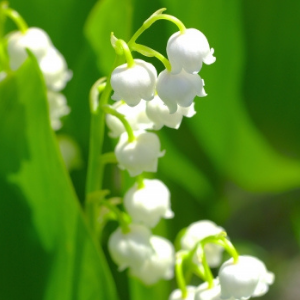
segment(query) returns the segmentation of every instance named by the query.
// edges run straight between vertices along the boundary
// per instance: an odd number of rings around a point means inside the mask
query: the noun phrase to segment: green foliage
[[[206,84],[207,98],[196,99],[196,115],[191,119],[184,119],[180,130],[163,129],[160,135],[162,147],[167,153],[159,162],[159,171],[155,176],[163,179],[171,190],[175,219],[159,224],[158,232],[174,240],[177,233],[195,220],[211,218],[226,228],[232,240],[240,239],[240,244],[266,257],[271,269],[298,252],[300,222],[298,205],[300,178],[299,145],[299,79],[298,72],[300,60],[298,55],[300,44],[297,39],[299,24],[299,4],[294,1],[285,6],[279,1],[262,1],[156,0],[105,0],[99,1],[65,0],[59,1],[11,0],[10,5],[21,13],[30,26],[40,27],[49,32],[54,44],[64,55],[74,75],[64,92],[72,111],[63,121],[64,125],[60,133],[70,135],[81,147],[84,163],[83,168],[72,172],[70,178],[63,166],[54,135],[49,124],[44,83],[32,58],[19,70],[0,83],[0,158],[0,299],[63,299],[117,299],[116,292],[104,255],[89,234],[80,205],[84,198],[90,118],[88,104],[89,89],[98,77],[109,75],[114,59],[114,52],[110,44],[110,32],[127,41],[130,36],[153,11],[166,6],[167,12],[181,19],[187,27],[194,27],[204,32],[215,51],[217,62],[211,66],[204,66],[200,73]],[[175,285],[164,281],[153,287],[145,287],[135,279],[124,280],[124,274],[117,274],[116,266],[112,265],[120,299],[165,299]],[[160,20],[138,40],[164,53],[168,37],[176,30],[174,26]],[[112,188],[112,196],[121,196],[116,167],[107,167],[104,188]],[[112,142],[105,138],[105,150],[113,150]],[[245,243],[246,238],[259,244],[257,248]],[[161,71],[163,66],[151,57],[151,61]],[[281,299],[274,294],[263,299]],[[269,252],[261,251],[260,245]]]

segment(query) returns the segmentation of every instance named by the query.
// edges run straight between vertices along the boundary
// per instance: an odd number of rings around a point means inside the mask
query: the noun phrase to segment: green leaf
[[[9,74],[7,78],[0,83],[0,117],[1,121],[0,134],[1,145],[0,150],[1,161],[0,168],[0,188],[1,192],[0,209],[0,279],[0,299],[19,299],[37,300],[44,299],[70,300],[77,299],[117,299],[115,289],[103,255],[88,231],[82,212],[59,153],[54,134],[50,127],[44,83],[36,62],[32,59],[28,59],[24,65],[15,73]]]
[[[241,90],[242,79],[245,73],[244,67],[246,51],[244,41],[244,36],[242,18],[242,3],[237,0],[225,4],[221,1],[191,1],[187,3],[168,0],[161,0],[168,8],[168,12],[177,16],[189,27],[198,28],[206,35],[211,45],[215,50],[217,61],[211,66],[204,66],[200,73],[206,84],[207,98],[196,99],[196,105],[197,115],[189,122],[190,128],[198,142],[198,147],[203,148],[221,175],[226,177],[245,189],[253,191],[281,191],[300,186],[300,162],[284,156],[277,152],[268,142],[252,122],[244,105]]]

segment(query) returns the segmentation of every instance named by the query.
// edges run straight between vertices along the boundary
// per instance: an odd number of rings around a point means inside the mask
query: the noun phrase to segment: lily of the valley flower
[[[209,289],[207,281],[199,285],[196,290],[194,300],[222,300],[220,297],[221,293],[221,289],[218,278],[213,281],[214,285],[211,289],[210,287]]]
[[[143,182],[145,187],[139,188],[137,183],[131,188],[127,192],[124,197],[124,205],[126,209],[132,218],[133,223],[140,223],[148,227],[153,227],[157,225],[161,218],[172,218],[175,214],[171,211],[170,204],[170,193],[168,189],[164,183],[159,180],[155,179],[144,179]]]
[[[196,289],[196,287],[192,286],[187,286],[187,297],[183,298],[182,291],[179,289],[174,290],[169,297],[169,299],[167,300],[194,300]]]
[[[253,296],[254,297],[260,296],[264,294],[268,291],[269,285],[273,283],[274,279],[274,273],[268,272],[263,262],[255,257],[249,256],[239,256],[238,260],[235,264],[232,258],[225,262],[221,267],[219,271],[219,277],[221,288],[221,299],[228,300],[226,299],[243,300],[248,299]]]
[[[187,72],[191,74],[195,74],[199,72],[202,66],[202,61],[206,64],[212,64],[216,59],[213,55],[214,50],[210,48],[207,39],[203,33],[196,29],[192,28],[184,30],[184,33],[178,32],[174,33],[169,39],[167,45],[167,52],[172,68],[172,73],[179,73],[182,68]]]
[[[128,141],[127,131],[121,134],[119,141],[115,149],[115,154],[121,169],[125,169],[129,172],[130,176],[136,176],[144,172],[156,172],[157,170],[158,158],[164,156],[164,151],[160,151],[160,143],[159,139],[156,134],[148,132],[142,131],[134,132],[135,136],[135,140],[131,142]]]
[[[194,102],[188,107],[184,107],[178,106],[176,113],[170,114],[168,107],[164,103],[159,97],[160,96],[155,96],[152,101],[147,102],[146,111],[148,117],[153,121],[155,130],[158,130],[165,126],[172,128],[178,129],[181,123],[184,116],[188,117],[192,117],[196,112],[194,108]]]
[[[188,250],[192,250],[198,242],[211,235],[215,235],[220,233],[225,230],[211,221],[207,220],[203,220],[191,224],[187,229],[185,233],[181,239],[181,245],[182,249]],[[209,243],[204,246],[204,251],[206,256],[207,262],[211,267],[216,267],[220,264],[222,257],[223,247],[211,243]],[[195,253],[194,262],[199,262],[197,257]]]
[[[121,101],[116,102],[112,106],[116,111],[124,115],[129,123],[133,131],[152,129],[154,125],[152,121],[148,117],[146,113],[146,103],[143,99],[139,104],[133,107],[128,106],[125,102]],[[125,130],[124,126],[120,120],[116,117],[110,114],[106,114],[106,124],[110,130],[109,135],[110,137],[115,138],[119,137]]]
[[[174,273],[173,271],[175,262],[175,253],[173,245],[167,239],[157,236],[151,236],[150,241],[153,251],[153,252],[143,263],[139,268],[131,268],[131,274],[139,278],[143,282],[148,285],[154,284],[161,279],[169,280],[173,277]]]
[[[7,40],[7,45],[8,53],[10,60],[10,66],[12,70],[18,69],[25,60],[27,56],[26,48],[30,49],[30,51],[34,54],[38,61],[43,58],[46,54],[49,48],[52,47],[52,43],[47,33],[43,30],[39,28],[32,27],[27,30],[25,34],[19,31],[15,31],[8,35]]]
[[[134,59],[134,65],[130,67],[126,64],[121,65],[114,69],[111,76],[111,85],[114,91],[114,93],[111,98],[116,101],[120,100],[124,100],[129,106],[136,106],[142,99],[147,100],[152,100],[154,96],[157,77],[157,72],[155,68],[152,64],[146,62],[140,59]]]
[[[62,94],[57,92],[49,91],[47,93],[49,108],[51,126],[54,130],[58,130],[61,128],[62,124],[60,120],[60,118],[70,113],[70,109],[67,105],[67,102],[66,97]]]
[[[123,233],[120,226],[116,231],[112,233],[109,239],[108,246],[110,254],[113,260],[118,266],[120,271],[124,270],[125,268],[130,267],[136,269],[140,268],[143,263],[152,255],[153,251],[152,247],[150,243],[151,231],[147,228],[141,225],[131,224],[130,227],[130,231],[127,233]]]
[[[204,88],[204,83],[202,79],[196,74],[190,74],[183,70],[177,74],[164,70],[159,74],[157,82],[157,94],[161,99],[167,106],[171,114],[175,113],[178,109],[178,105],[183,107],[187,107],[191,106],[196,96],[202,97],[206,96]]]

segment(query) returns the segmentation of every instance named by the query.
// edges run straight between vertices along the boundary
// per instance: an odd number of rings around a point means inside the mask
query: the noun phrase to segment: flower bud
[[[181,123],[184,116],[188,117],[192,117],[196,113],[194,107],[194,102],[188,107],[184,107],[178,106],[176,113],[170,114],[168,107],[164,103],[159,97],[160,96],[155,96],[152,101],[147,102],[146,109],[146,113],[149,118],[154,124],[154,130],[158,130],[165,126],[172,128],[178,129]]]
[[[140,268],[144,262],[146,260],[152,255],[153,251],[152,247],[150,243],[151,231],[147,228],[141,225],[131,224],[130,227],[130,232],[126,233],[122,232],[120,227],[114,232],[111,235],[108,242],[108,248],[111,256],[113,260],[118,266],[120,271],[121,271],[128,267],[135,268]]]
[[[147,100],[152,100],[154,96],[157,77],[157,72],[154,66],[151,64],[139,59],[134,59],[135,64],[131,68],[126,64],[121,65],[114,69],[111,76],[111,85],[114,91],[114,93],[111,98],[116,101],[120,100],[124,100],[129,106],[136,106],[142,99]]]
[[[169,39],[167,45],[167,52],[172,68],[172,73],[179,73],[182,68],[187,72],[191,74],[195,74],[199,72],[202,66],[202,61],[206,64],[212,64],[216,59],[213,55],[214,50],[210,48],[207,39],[203,33],[196,29],[192,28],[184,30],[184,33],[178,32],[174,33]]]
[[[203,220],[191,224],[187,229],[185,233],[181,239],[181,245],[182,249],[188,250],[192,250],[198,242],[211,235],[215,235],[220,233],[225,230],[211,221],[207,220]],[[204,246],[204,250],[207,261],[210,267],[216,267],[221,263],[223,247],[210,243],[209,243]],[[195,263],[199,263],[197,256],[195,254],[194,261]]]
[[[274,279],[274,273],[268,272],[263,262],[256,258],[251,256],[239,256],[238,260],[235,264],[232,258],[225,262],[221,267],[219,271],[219,277],[221,288],[221,299],[227,300],[228,299],[232,299],[241,300],[248,299],[253,296],[254,297],[260,296],[264,294],[268,291],[268,286],[273,283]]]
[[[143,172],[156,172],[157,170],[158,158],[164,156],[164,151],[160,152],[160,142],[158,137],[153,133],[142,131],[135,132],[135,140],[131,142],[128,141],[128,137],[126,131],[121,135],[118,143],[115,149],[115,154],[118,161],[120,169],[126,169],[132,177],[140,174]]]
[[[131,188],[127,192],[124,197],[124,205],[126,209],[132,218],[133,223],[140,223],[148,227],[155,227],[162,217],[167,218],[172,218],[174,214],[171,210],[170,205],[170,193],[168,189],[162,181],[155,179],[150,180],[145,178],[144,183],[144,187],[139,189],[137,183]]]
[[[183,292],[179,289],[174,290],[169,297],[169,299],[167,300],[194,300],[195,295],[196,287],[192,286],[187,286],[187,291],[188,293],[186,298],[183,298],[182,293]]]
[[[131,269],[131,274],[137,277],[146,284],[150,285],[154,284],[161,279],[169,280],[174,276],[173,271],[175,263],[175,253],[173,245],[166,239],[158,236],[151,236],[150,241],[153,251],[152,255],[147,259],[144,262],[140,268]]]
[[[28,28],[25,34],[19,31],[16,31],[8,35],[7,41],[7,45],[8,53],[10,60],[10,66],[12,70],[16,70],[21,66],[27,57],[26,47],[34,54],[38,61],[44,56],[45,56],[49,48],[52,47],[52,43],[47,33],[43,30],[39,28],[34,28]]]
[[[178,108],[178,105],[184,107],[190,107],[196,96],[202,97],[206,96],[204,88],[204,83],[202,79],[196,74],[190,74],[182,70],[179,74],[174,74],[165,70],[159,74],[157,82],[157,94],[169,109],[170,113],[172,114],[176,112]]]
[[[153,128],[153,123],[148,117],[145,112],[146,108],[146,102],[142,100],[139,104],[133,107],[128,106],[127,104],[122,101],[118,101],[111,106],[118,112],[124,115],[126,119],[129,123],[133,131],[144,130]],[[110,114],[106,114],[106,123],[109,129],[110,129],[109,136],[113,138],[119,137],[125,130],[124,126],[120,120],[116,117]]]

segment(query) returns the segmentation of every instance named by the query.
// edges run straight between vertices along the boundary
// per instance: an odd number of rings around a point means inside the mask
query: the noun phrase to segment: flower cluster
[[[197,270],[196,274],[200,276],[205,282],[197,286],[185,286],[185,284],[171,293],[169,300],[182,300],[186,299],[193,300],[243,300],[264,295],[269,290],[269,285],[273,283],[274,279],[274,274],[268,271],[262,261],[255,257],[238,255],[235,249],[226,237],[222,228],[210,221],[203,220],[192,224],[185,230],[180,240],[181,246],[183,250],[177,253],[179,263],[183,265],[182,261],[185,260],[185,265],[189,265],[191,270]],[[223,247],[233,257],[225,262],[220,266],[217,278],[213,279],[209,267],[217,267],[221,264]],[[180,271],[176,274],[179,278],[178,282],[184,282],[184,276],[180,268],[176,269]]]
[[[147,285],[155,284],[159,279],[171,279],[173,276],[173,272],[175,261],[175,253],[173,245],[166,239],[158,236],[152,235],[151,229],[157,225],[161,218],[172,218],[174,215],[170,207],[170,193],[167,187],[160,181],[156,179],[150,180],[145,178],[140,188],[137,183],[128,190],[124,197],[124,205],[133,222],[126,228],[118,227],[116,231],[111,234],[109,241],[109,250],[113,260],[119,267],[120,271],[128,267],[132,275],[138,278]]]
[[[26,49],[29,49],[37,59],[40,69],[44,77],[47,88],[47,94],[49,105],[51,125],[54,130],[60,129],[62,125],[60,119],[62,117],[69,114],[70,110],[67,104],[66,97],[59,92],[65,87],[67,82],[72,78],[72,72],[67,67],[66,61],[62,55],[53,45],[47,33],[43,29],[33,27],[27,29],[26,32],[17,31],[10,33],[7,37],[7,48],[9,59],[10,68],[14,70],[18,69],[26,59],[28,55]]]

